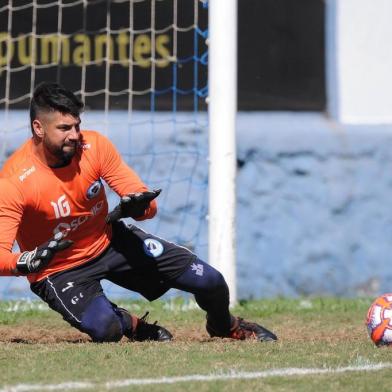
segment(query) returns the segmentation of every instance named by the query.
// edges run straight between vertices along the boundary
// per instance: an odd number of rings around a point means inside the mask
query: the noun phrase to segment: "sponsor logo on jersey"
[[[90,143],[86,143],[80,142],[79,145],[83,150],[87,150],[91,148],[91,144]]]
[[[22,173],[19,177],[19,180],[22,182],[31,174],[36,171],[36,169],[34,165],[28,169],[23,169],[23,175]]]
[[[68,223],[64,222],[59,223],[54,229],[52,233],[57,234],[58,232],[62,232],[64,233],[64,237],[66,237],[70,231],[74,231],[76,230],[92,217],[96,216],[102,209],[104,205],[104,201],[101,200],[95,205],[93,207],[90,211],[91,215],[81,215]]]
[[[164,248],[161,242],[155,239],[151,238],[148,238],[144,240],[144,242],[143,247],[145,252],[148,256],[156,258],[160,256],[163,252]]]
[[[89,200],[93,199],[94,198],[99,194],[102,187],[102,184],[100,180],[96,180],[88,189],[86,195]]]

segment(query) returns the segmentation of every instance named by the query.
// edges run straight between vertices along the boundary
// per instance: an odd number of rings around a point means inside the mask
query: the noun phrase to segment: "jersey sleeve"
[[[105,137],[101,135],[99,138],[99,144],[98,153],[100,165],[100,172],[102,177],[107,183],[120,197],[130,193],[143,192],[148,190],[147,186],[142,181],[135,171],[130,168],[123,160],[114,145]],[[153,200],[143,216],[136,219],[139,220],[149,219],[155,216],[157,209],[157,204],[155,200]]]
[[[24,199],[18,188],[10,181],[8,179],[0,178],[0,276],[20,275],[16,271],[16,262],[20,254],[21,253],[12,253],[12,249],[23,214]]]

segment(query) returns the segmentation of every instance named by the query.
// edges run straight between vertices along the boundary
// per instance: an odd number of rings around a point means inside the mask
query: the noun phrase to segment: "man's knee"
[[[83,314],[81,322],[81,330],[89,335],[94,342],[115,342],[120,340],[123,335],[123,329],[121,321],[118,315],[114,310],[110,302],[103,296],[99,296],[91,301],[91,302]]]
[[[211,266],[205,264],[203,273],[204,277],[204,284],[196,289],[194,293],[196,301],[201,308],[207,312],[209,316],[213,315],[219,318],[228,319],[229,293],[229,288],[222,274]]]
[[[205,272],[206,277],[206,281],[205,285],[206,291],[211,292],[218,292],[220,293],[228,291],[228,286],[223,276],[219,271],[212,267],[208,265],[207,264],[206,274]]]
[[[196,292],[201,294],[203,293],[211,295],[212,294],[223,295],[229,292],[228,286],[222,274],[217,270],[210,265],[198,259],[191,267],[192,270],[199,269],[201,275],[201,279],[197,278],[198,276],[196,272],[196,279],[194,275],[190,278],[198,289]]]

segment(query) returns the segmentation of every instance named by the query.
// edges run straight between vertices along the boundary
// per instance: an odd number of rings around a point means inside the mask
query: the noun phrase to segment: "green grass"
[[[234,314],[259,322],[277,333],[280,339],[277,343],[239,342],[226,339],[209,339],[204,329],[204,314],[191,303],[180,299],[169,302],[133,302],[120,304],[140,315],[147,309],[151,312],[150,321],[157,320],[174,333],[176,339],[169,343],[131,343],[124,340],[120,343],[96,344],[89,342],[86,336],[69,327],[58,315],[44,307],[37,309],[39,302],[30,304],[4,302],[0,304],[0,386],[22,384],[56,384],[73,381],[83,381],[95,383],[94,391],[106,390],[103,383],[128,379],[171,377],[199,374],[204,375],[237,372],[256,372],[286,368],[333,368],[381,363],[392,363],[390,348],[376,348],[367,336],[364,320],[371,299],[350,299],[316,298],[294,300],[282,299],[242,302],[232,310]],[[369,372],[360,371],[314,375],[269,377],[263,379],[207,381],[152,385],[136,385],[112,389],[118,391],[132,390],[141,391],[251,391],[315,391],[387,391],[392,390],[391,368]]]

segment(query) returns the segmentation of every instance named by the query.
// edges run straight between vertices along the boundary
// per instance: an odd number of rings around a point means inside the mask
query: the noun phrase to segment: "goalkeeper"
[[[87,334],[96,342],[119,341],[123,336],[136,341],[150,340],[167,341],[172,339],[172,334],[162,326],[148,323],[145,317],[138,317],[108,300],[101,286],[101,280],[106,279],[122,287],[139,293],[152,302],[171,288],[193,293],[198,304],[207,314],[206,329],[211,336],[272,341],[277,339],[274,334],[256,323],[249,322],[230,314],[228,286],[220,273],[187,249],[145,232],[133,224],[127,225],[120,218],[132,218],[136,221],[154,218],[157,210],[156,198],[161,190],[148,190],[136,173],[123,162],[118,152],[109,140],[95,131],[80,129],[80,115],[84,105],[72,92],[55,83],[44,82],[36,87],[30,105],[30,116],[32,137],[7,159],[0,173],[0,275],[26,276],[31,285],[31,290],[74,327]],[[102,179],[121,197],[118,205],[110,214]],[[12,247],[16,239],[21,253],[12,253]]]

